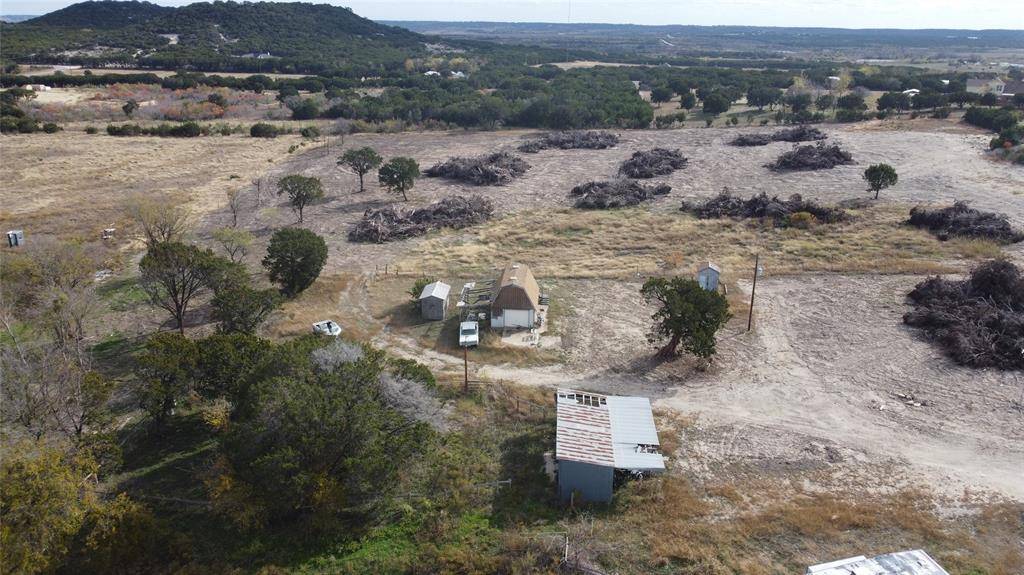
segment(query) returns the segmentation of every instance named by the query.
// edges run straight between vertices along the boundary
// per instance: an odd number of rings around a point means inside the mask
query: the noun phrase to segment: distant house
[[[556,393],[556,446],[555,456],[560,500],[565,503],[579,498],[589,502],[606,502],[611,501],[616,470],[638,473],[657,473],[665,470],[665,460],[660,451],[660,445],[649,399],[641,397],[609,396],[560,388]]]
[[[631,81],[631,82],[633,86],[634,90],[639,92],[641,88],[641,82],[639,81]]]
[[[44,91],[49,91],[52,89],[50,86],[42,84],[29,84],[24,87],[31,91],[41,92]]]
[[[920,93],[920,89],[910,89],[902,91],[902,94],[906,95],[911,98],[912,98]]]
[[[828,86],[830,89],[838,86],[842,80],[841,77],[835,76],[827,77]]]
[[[1011,98],[1018,94],[1024,94],[1024,81],[1018,80],[1011,80],[1006,82],[1001,95],[1004,97]]]
[[[870,559],[863,556],[854,557],[808,567],[805,575],[919,575],[950,575],[922,549],[880,555]]]
[[[467,76],[464,72],[460,71],[453,71],[449,73],[451,77],[457,79],[463,79]]]
[[[528,266],[510,262],[504,269],[495,283],[494,294],[491,301],[491,327],[497,329],[533,328],[537,323],[541,295],[539,286]]]
[[[441,76],[441,73],[437,71],[433,70],[429,70],[423,74],[424,76],[437,77]]]
[[[993,93],[997,95],[1002,95],[1005,89],[1006,82],[1000,79],[984,79],[972,78],[967,80],[966,85],[966,91],[975,94],[980,94]]]
[[[418,301],[422,318],[429,320],[443,320],[446,316],[448,304],[448,298],[450,291],[450,285],[439,281],[436,281],[425,286],[420,295]]]

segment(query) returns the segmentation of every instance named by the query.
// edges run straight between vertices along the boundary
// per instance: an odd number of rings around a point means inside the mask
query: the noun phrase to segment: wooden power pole
[[[463,346],[464,354],[464,395],[468,395],[469,391],[468,370],[468,346]]]
[[[752,328],[752,317],[754,306],[754,301],[756,290],[757,279],[759,274],[759,254],[756,254],[755,259],[755,264],[753,282],[750,302],[748,316],[748,322],[747,331],[749,332]]]

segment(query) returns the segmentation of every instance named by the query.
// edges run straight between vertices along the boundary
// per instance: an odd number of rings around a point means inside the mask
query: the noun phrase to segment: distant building
[[[495,283],[495,289],[491,304],[491,327],[497,329],[533,328],[537,323],[541,296],[539,286],[528,266],[510,262],[504,269]]]
[[[24,244],[24,234],[23,230],[12,230],[7,232],[7,236],[9,247],[13,248],[18,247]]]
[[[49,91],[52,89],[50,86],[42,84],[29,84],[24,87],[28,90],[39,92],[45,91]]]
[[[418,300],[422,318],[429,320],[443,320],[446,316],[448,304],[448,298],[450,291],[450,285],[437,281],[424,286]]]
[[[464,72],[460,71],[453,71],[449,73],[451,77],[457,79],[463,79],[467,76]]]
[[[697,280],[701,287],[708,291],[717,291],[718,287],[721,270],[714,264],[709,261],[699,268],[697,274]]]
[[[1010,80],[1005,83],[1001,96],[1011,98],[1018,94],[1024,94],[1024,81],[1020,80]]]
[[[966,85],[966,91],[975,94],[980,94],[993,93],[997,95],[1002,95],[1005,89],[1006,82],[1000,79],[982,79],[972,78],[967,80]]]
[[[828,86],[830,89],[838,86],[842,81],[841,77],[834,76],[827,77]]]
[[[441,73],[437,71],[433,70],[429,70],[423,74],[424,76],[437,77],[441,76]]]
[[[649,399],[641,397],[609,396],[560,388],[556,393],[556,458],[559,495],[561,502],[571,502],[576,496],[587,502],[607,502],[611,500],[616,471],[639,473],[657,473],[665,470],[665,460],[660,451],[660,445]]]
[[[913,550],[881,555],[869,559],[863,556],[854,557],[808,567],[804,575],[950,575],[942,567],[923,550]]]

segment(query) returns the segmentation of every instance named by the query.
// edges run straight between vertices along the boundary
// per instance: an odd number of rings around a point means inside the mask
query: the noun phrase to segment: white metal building
[[[807,568],[806,575],[950,575],[940,565],[923,550],[918,549],[881,555],[871,558],[860,556],[849,558],[813,566]]]
[[[579,498],[589,502],[608,502],[612,497],[615,470],[643,472],[662,472],[665,468],[665,461],[659,450],[660,445],[649,399],[642,397],[610,396],[560,388],[556,394],[557,425],[555,458],[557,462],[558,483],[560,499],[564,502],[570,501],[576,493]]]
[[[528,266],[516,263],[508,263],[495,284],[495,290],[491,305],[491,327],[497,329],[509,329],[532,328],[537,325],[540,297],[540,288]]]

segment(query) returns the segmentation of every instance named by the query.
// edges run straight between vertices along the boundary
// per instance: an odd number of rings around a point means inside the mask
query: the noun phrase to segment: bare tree
[[[189,229],[189,220],[187,211],[183,206],[167,197],[154,198],[140,195],[136,195],[129,199],[126,209],[128,215],[140,228],[148,246],[152,246],[158,243],[181,241]]]
[[[257,177],[252,180],[252,184],[255,188],[255,204],[256,208],[261,207],[262,199],[262,178]]]
[[[228,202],[228,207],[232,215],[232,227],[237,227],[238,223],[238,216],[242,208],[242,199],[241,190],[237,189],[228,190],[226,194]]]

